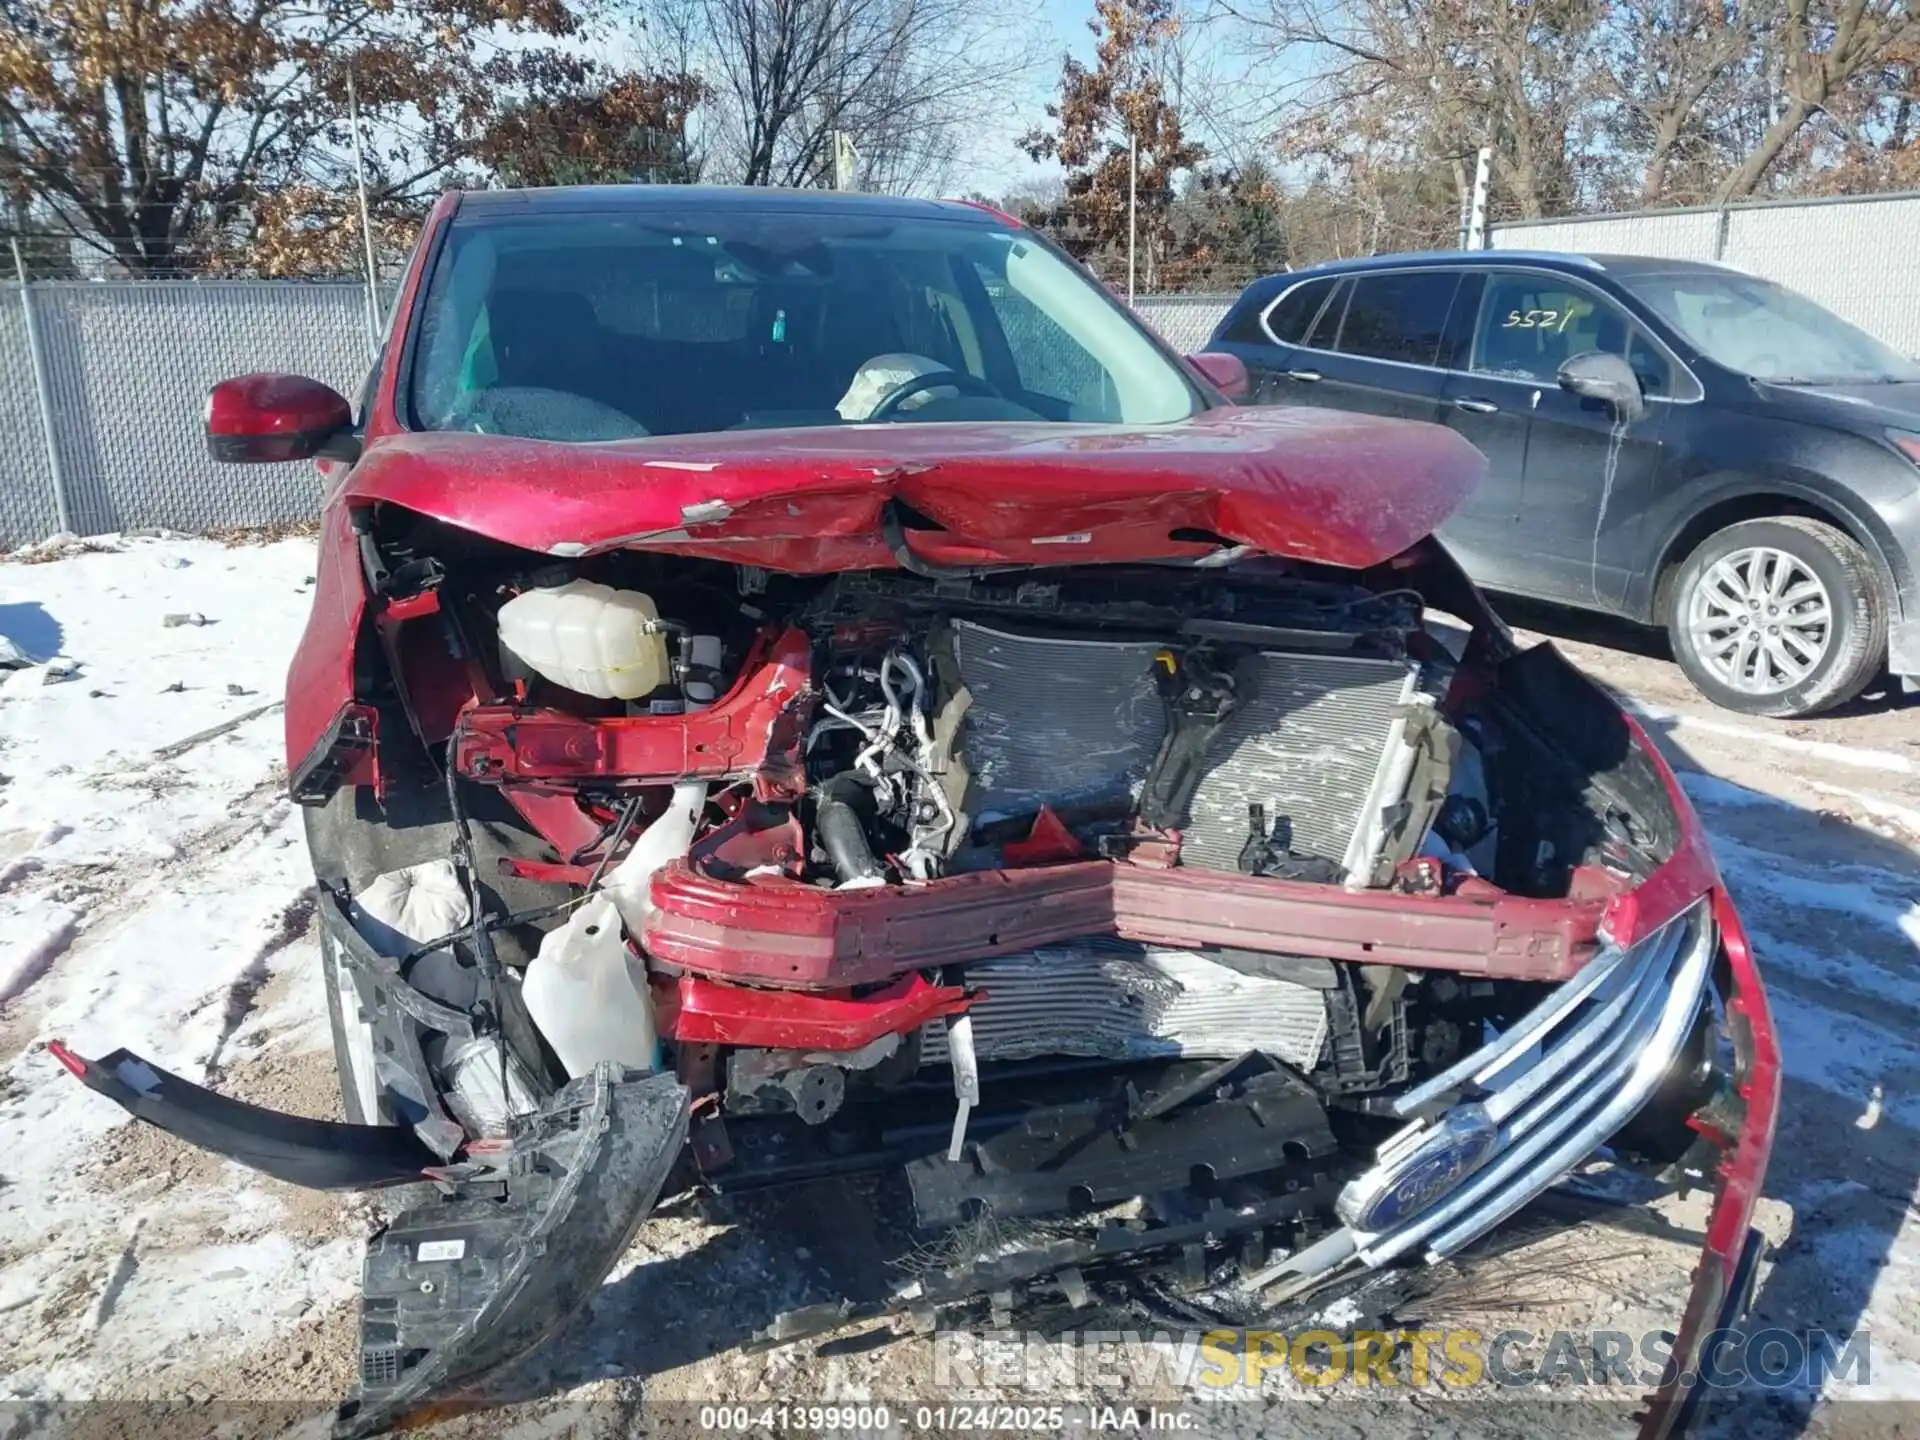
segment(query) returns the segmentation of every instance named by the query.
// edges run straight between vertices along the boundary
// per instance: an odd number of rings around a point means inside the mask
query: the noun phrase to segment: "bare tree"
[[[1737,200],[1757,194],[1869,188],[1919,179],[1920,25],[1912,0],[1311,0],[1210,0],[1253,58],[1246,73],[1288,76],[1241,109],[1264,107],[1264,127],[1279,155],[1314,178],[1316,204],[1359,217],[1371,211],[1382,234],[1418,231],[1422,217],[1395,211],[1431,193],[1407,177],[1447,166],[1463,193],[1475,149],[1492,147],[1495,212],[1524,218],[1614,206]]]
[[[1130,210],[1137,216],[1137,266],[1147,289],[1155,289],[1162,266],[1179,267],[1169,217],[1179,175],[1193,171],[1205,158],[1205,150],[1186,135],[1163,63],[1180,24],[1172,0],[1096,0],[1089,28],[1096,35],[1095,62],[1090,68],[1070,56],[1063,63],[1058,99],[1046,108],[1051,125],[1031,131],[1018,142],[1034,160],[1057,160],[1066,171],[1062,199],[1048,223],[1072,254],[1111,267],[1127,250]]]
[[[1920,35],[1920,19],[1905,0],[1776,0],[1765,24],[1778,69],[1774,79],[1779,91],[1778,111],[1753,148],[1727,178],[1720,190],[1722,200],[1753,196],[1776,163],[1818,115],[1843,115],[1851,90],[1884,63],[1895,48]]]
[[[834,133],[846,133],[859,156],[861,188],[895,191],[930,188],[944,181],[964,147],[1005,108],[1035,61],[1020,42],[1021,0],[670,0],[648,13],[647,31],[659,62],[701,74],[708,84],[705,144],[713,173],[751,185],[819,185],[831,177]]]
[[[558,43],[580,32],[581,18],[566,0],[445,0],[401,7],[384,0],[125,0],[108,5],[51,0],[0,0],[0,188],[77,241],[136,273],[162,273],[244,260],[255,268],[301,269],[312,255],[346,236],[341,193],[349,181],[345,98],[350,73],[369,129],[381,140],[368,155],[378,219],[417,210],[502,98],[578,81],[591,67]]]
[[[1664,202],[1695,203],[1708,197],[1727,169],[1744,155],[1752,138],[1740,122],[1762,89],[1765,52],[1758,11],[1766,6],[1718,0],[1614,0],[1603,47],[1604,92],[1615,108],[1610,127],[1622,169],[1629,172],[1622,197],[1646,207]]]
[[[1272,52],[1308,56],[1313,79],[1290,99],[1289,149],[1337,158],[1365,149],[1377,160],[1395,155],[1410,164],[1459,157],[1491,145],[1500,191],[1519,215],[1536,216],[1574,204],[1581,194],[1584,127],[1593,124],[1601,23],[1607,10],[1601,0],[1433,0],[1267,0],[1265,7],[1232,10]]]

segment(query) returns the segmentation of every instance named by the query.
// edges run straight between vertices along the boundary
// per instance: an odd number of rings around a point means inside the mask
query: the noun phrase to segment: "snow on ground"
[[[0,1113],[0,1353],[9,1357],[6,1391],[18,1397],[85,1396],[148,1369],[186,1338],[225,1349],[258,1346],[302,1306],[335,1305],[357,1282],[357,1238],[347,1227],[315,1247],[288,1239],[286,1202],[238,1166],[204,1165],[206,1184],[120,1188],[137,1177],[101,1165],[133,1130],[117,1110],[75,1084],[42,1049],[54,1037],[91,1056],[125,1045],[195,1082],[280,1051],[320,1053],[329,1043],[313,966],[307,872],[298,818],[284,794],[278,705],[286,664],[310,605],[313,542],[304,539],[252,547],[183,540],[131,540],[120,551],[0,568],[0,631],[33,658],[76,662],[75,674],[48,682],[46,666],[13,671],[0,683]],[[197,735],[245,715],[237,728],[188,744]]]
[[[135,1126],[66,1076],[43,1050],[50,1037],[95,1055],[125,1044],[163,1067],[258,1102],[329,1115],[335,1102],[298,816],[285,799],[277,700],[312,593],[312,541],[246,546],[155,538],[35,564],[0,564],[0,634],[45,665],[0,675],[0,1399],[191,1394],[240,1379],[250,1394],[332,1396],[344,1382],[364,1210],[266,1182]],[[1873,1330],[1876,1390],[1920,1399],[1920,856],[1920,751],[1910,745],[1912,709],[1784,728],[1724,715],[1677,694],[1654,660],[1574,649],[1631,699],[1685,776],[1764,964],[1787,1063],[1785,1114],[1768,1193],[1793,1209],[1793,1230],[1762,1290],[1760,1314],[1783,1325]],[[748,1394],[885,1397],[926,1367],[915,1341],[809,1368],[794,1351],[751,1357],[734,1347],[756,1323],[846,1262],[850,1228],[823,1212],[803,1245],[678,1217],[655,1221],[607,1284],[592,1325],[539,1372],[546,1392],[580,1395],[633,1376],[651,1397],[709,1399]],[[1675,1249],[1663,1277],[1634,1277],[1660,1314],[1684,1288],[1688,1255]],[[1559,1292],[1604,1269],[1591,1256],[1552,1273]],[[1596,1313],[1622,1314],[1607,1292]]]

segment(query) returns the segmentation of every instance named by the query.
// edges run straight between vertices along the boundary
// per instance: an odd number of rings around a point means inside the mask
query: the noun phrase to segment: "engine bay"
[[[496,1134],[599,1056],[675,1073],[698,1100],[691,1151],[707,1184],[743,1189],[942,1156],[966,1169],[977,1148],[1026,1125],[1039,1096],[1182,1094],[1193,1075],[1228,1066],[1292,1076],[1343,1137],[1315,1161],[1336,1180],[1368,1154],[1394,1094],[1453,1063],[1597,954],[1604,907],[1653,871],[1672,842],[1665,797],[1604,698],[1542,652],[1512,653],[1501,628],[1437,550],[1360,572],[1228,551],[1205,563],[800,575],[634,549],[557,562],[393,511],[364,546],[377,592],[358,686],[378,713],[379,785],[314,799],[308,833],[321,875],[349,914],[379,876],[426,863],[473,877],[439,927],[472,926],[466,941],[405,946],[393,979],[462,1012],[493,991],[513,1064],[475,1063],[478,1046],[428,1037],[430,1080],[467,1133]],[[1139,1193],[1185,1180],[1173,1158],[1130,1150]]]
[[[571,928],[611,932],[612,952],[576,933],[570,963],[627,966],[640,1000],[597,1010],[632,1017],[632,1057],[672,1065],[735,1126],[775,1117],[819,1132],[928,1080],[957,1100],[955,1156],[994,1076],[1267,1057],[1306,1078],[1324,1104],[1352,1108],[1455,1059],[1488,1020],[1574,972],[1594,950],[1600,908],[1660,861],[1660,822],[1627,762],[1600,776],[1528,716],[1525,672],[1503,689],[1484,628],[1435,622],[1407,567],[1363,574],[1280,560],[919,574],[903,569],[805,577],[635,550],[555,563],[420,521],[379,541],[385,607],[376,619],[387,669],[383,789],[496,796],[500,905],[493,942],[536,1013]],[[535,1014],[526,1032],[525,1089],[581,1071],[566,1056],[601,1049]],[[411,777],[393,734],[402,723],[418,743]],[[505,1118],[514,1106],[497,1094],[464,1108]]]

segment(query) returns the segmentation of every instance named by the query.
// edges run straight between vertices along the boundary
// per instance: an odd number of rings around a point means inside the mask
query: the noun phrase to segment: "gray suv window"
[[[1436,270],[1396,272],[1356,276],[1336,348],[1342,354],[1428,366],[1435,364],[1459,278],[1457,272]]]
[[[1266,325],[1272,339],[1281,343],[1297,345],[1303,343],[1308,325],[1315,319],[1334,286],[1335,280],[1327,279],[1298,285],[1283,295],[1266,316]]]
[[[1601,350],[1626,359],[1650,397],[1672,394],[1671,369],[1637,323],[1607,299],[1581,286],[1542,273],[1512,272],[1490,276],[1476,332],[1471,368],[1482,373],[1555,384],[1560,366],[1574,355]]]

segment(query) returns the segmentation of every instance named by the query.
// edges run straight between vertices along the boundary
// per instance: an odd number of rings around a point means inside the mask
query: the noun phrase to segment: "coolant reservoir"
[[[632,699],[653,692],[672,678],[664,636],[658,628],[658,613],[652,597],[639,591],[619,590],[590,581],[575,580],[561,586],[526,591],[505,603],[497,614],[501,644],[534,673],[569,690],[601,699]]]
[[[572,1078],[588,1074],[599,1061],[612,1061],[636,1070],[653,1070],[659,1061],[652,1007],[643,966],[628,950],[614,902],[603,893],[592,896],[561,925],[547,934],[526,970],[522,993],[529,1014]]]

